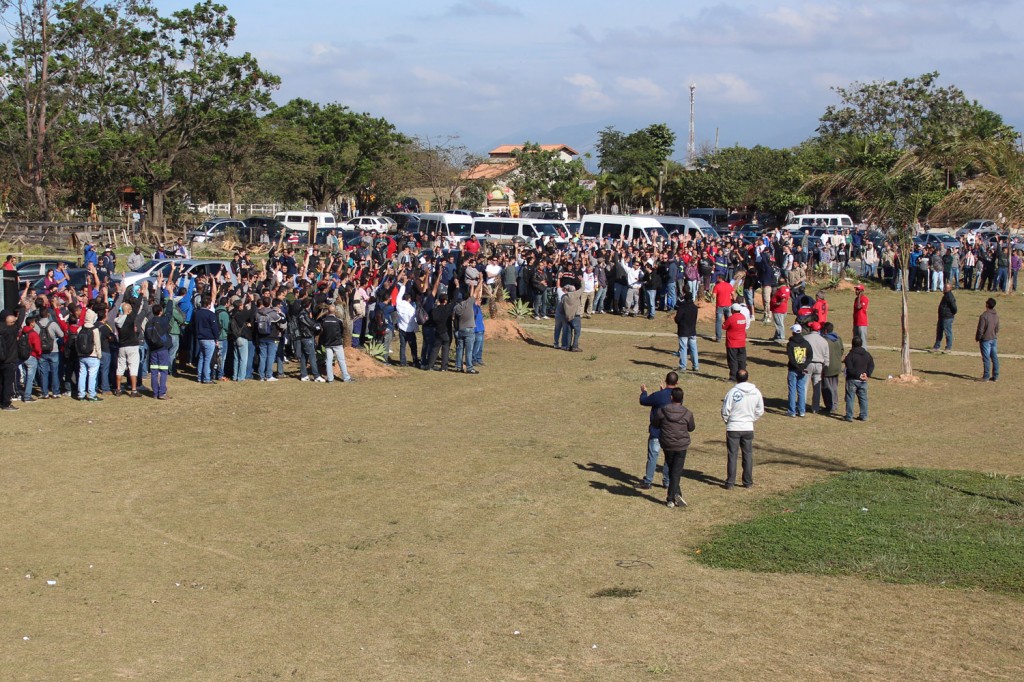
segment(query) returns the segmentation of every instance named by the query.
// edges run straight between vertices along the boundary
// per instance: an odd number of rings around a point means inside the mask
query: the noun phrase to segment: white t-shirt
[[[583,291],[586,293],[593,293],[596,289],[596,275],[593,273],[589,273],[583,272],[582,279]]]

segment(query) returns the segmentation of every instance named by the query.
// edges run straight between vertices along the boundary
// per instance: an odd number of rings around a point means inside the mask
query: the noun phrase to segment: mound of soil
[[[389,366],[375,360],[360,350],[347,347],[345,351],[347,368],[352,376],[359,379],[370,379],[391,378],[400,376],[400,372]]]
[[[698,312],[697,321],[704,323],[715,323],[716,315],[716,308],[712,303],[702,302],[698,305]]]
[[[902,374],[886,379],[887,383],[903,385],[920,385],[926,383],[923,379],[915,375],[910,375]]]
[[[833,288],[837,291],[846,291],[853,290],[855,286],[855,283],[845,280],[840,280],[836,287]]]
[[[533,338],[513,319],[484,319],[485,331],[485,340],[512,341],[526,341]]]

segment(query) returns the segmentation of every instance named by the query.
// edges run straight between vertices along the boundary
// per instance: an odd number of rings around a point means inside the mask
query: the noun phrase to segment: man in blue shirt
[[[660,448],[659,438],[660,430],[653,425],[654,415],[658,409],[671,403],[672,389],[676,387],[678,382],[678,375],[674,370],[666,375],[664,384],[658,391],[648,394],[646,385],[641,385],[641,392],[639,400],[641,406],[650,407],[647,465],[644,478],[639,487],[646,490],[652,488],[657,466],[658,456]],[[667,488],[669,479],[667,467],[663,467],[663,486]]]

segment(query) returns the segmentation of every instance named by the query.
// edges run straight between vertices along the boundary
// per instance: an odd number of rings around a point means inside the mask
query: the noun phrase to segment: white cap
[[[734,303],[731,307],[731,310],[736,312],[740,312],[742,310],[742,306],[738,303]]]
[[[802,328],[800,324],[795,324],[790,327],[792,332],[796,333],[800,333],[802,332]]]

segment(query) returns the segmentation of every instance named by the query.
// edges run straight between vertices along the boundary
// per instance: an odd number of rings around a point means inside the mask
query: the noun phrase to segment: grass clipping
[[[851,575],[897,583],[916,583],[947,587],[980,588],[1002,593],[1024,594],[1024,489],[1024,477],[993,476],[974,472],[908,469],[847,472],[760,504],[759,517],[725,528],[718,536],[695,551],[699,561],[716,567],[768,572],[790,572],[830,575]]]

